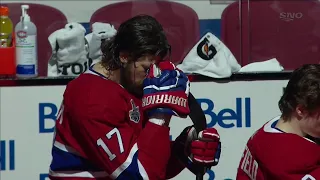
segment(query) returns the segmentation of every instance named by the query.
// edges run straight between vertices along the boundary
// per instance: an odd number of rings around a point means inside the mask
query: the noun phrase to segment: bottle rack
[[[12,37],[12,46],[10,47],[4,48],[0,48],[0,75],[15,75],[16,73],[16,60],[15,56],[16,56],[15,52],[16,48],[14,34]]]

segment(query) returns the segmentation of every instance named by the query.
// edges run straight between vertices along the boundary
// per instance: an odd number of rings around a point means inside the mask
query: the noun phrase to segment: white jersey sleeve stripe
[[[138,166],[140,178],[139,177],[135,177],[139,179],[142,177],[144,180],[148,180],[149,179],[144,167],[143,166],[136,157],[135,159],[134,156],[137,156],[138,151],[138,147],[136,142],[131,149],[129,154],[127,158],[124,163],[119,166],[110,176],[113,179],[122,179],[124,178],[120,175],[125,171],[127,170],[129,174],[130,172],[130,171],[128,167],[134,164],[137,164]]]

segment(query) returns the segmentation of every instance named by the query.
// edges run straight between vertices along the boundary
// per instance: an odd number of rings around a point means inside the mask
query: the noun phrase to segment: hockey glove
[[[215,128],[208,128],[202,131],[197,135],[194,126],[190,126],[185,128],[181,134],[176,138],[174,146],[174,152],[178,158],[182,161],[191,172],[196,173],[197,167],[199,165],[209,168],[218,164],[221,152],[221,147],[220,136]]]
[[[190,85],[188,78],[183,72],[177,69],[174,64],[168,61],[163,61],[165,62],[160,62],[158,66],[154,65],[155,64],[151,65],[146,78],[143,83],[144,85],[144,95],[142,101],[142,106],[149,116],[158,113],[162,114],[173,115],[181,117],[187,117],[190,112],[188,104],[188,97],[189,93]]]

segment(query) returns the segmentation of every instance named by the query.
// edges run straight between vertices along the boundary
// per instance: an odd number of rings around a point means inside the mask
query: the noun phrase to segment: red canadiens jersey
[[[267,123],[252,136],[248,141],[241,159],[238,169],[237,180],[320,180],[320,146],[310,140],[297,135],[283,132],[275,127],[280,117],[277,117]]]
[[[81,180],[85,179],[96,180],[106,180],[111,179],[124,180],[131,179],[135,180],[142,179],[148,179],[152,180],[165,179],[166,175],[167,164],[170,158],[170,151],[169,128],[151,123],[145,119],[144,114],[141,108],[141,100],[136,98],[128,93],[122,86],[112,81],[106,79],[98,73],[91,70],[81,75],[77,78],[69,83],[64,93],[63,102],[60,109],[56,123],[55,134],[52,151],[52,160],[49,175],[51,180]]]

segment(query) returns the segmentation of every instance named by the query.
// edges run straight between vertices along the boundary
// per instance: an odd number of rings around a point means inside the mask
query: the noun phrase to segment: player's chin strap
[[[207,128],[206,118],[201,107],[195,98],[190,92],[188,98],[190,112],[189,116],[191,119],[194,125],[194,127],[196,130],[197,134],[201,131]],[[205,171],[205,167],[203,167],[199,166],[197,170],[196,176],[196,180],[203,180],[203,176]]]

